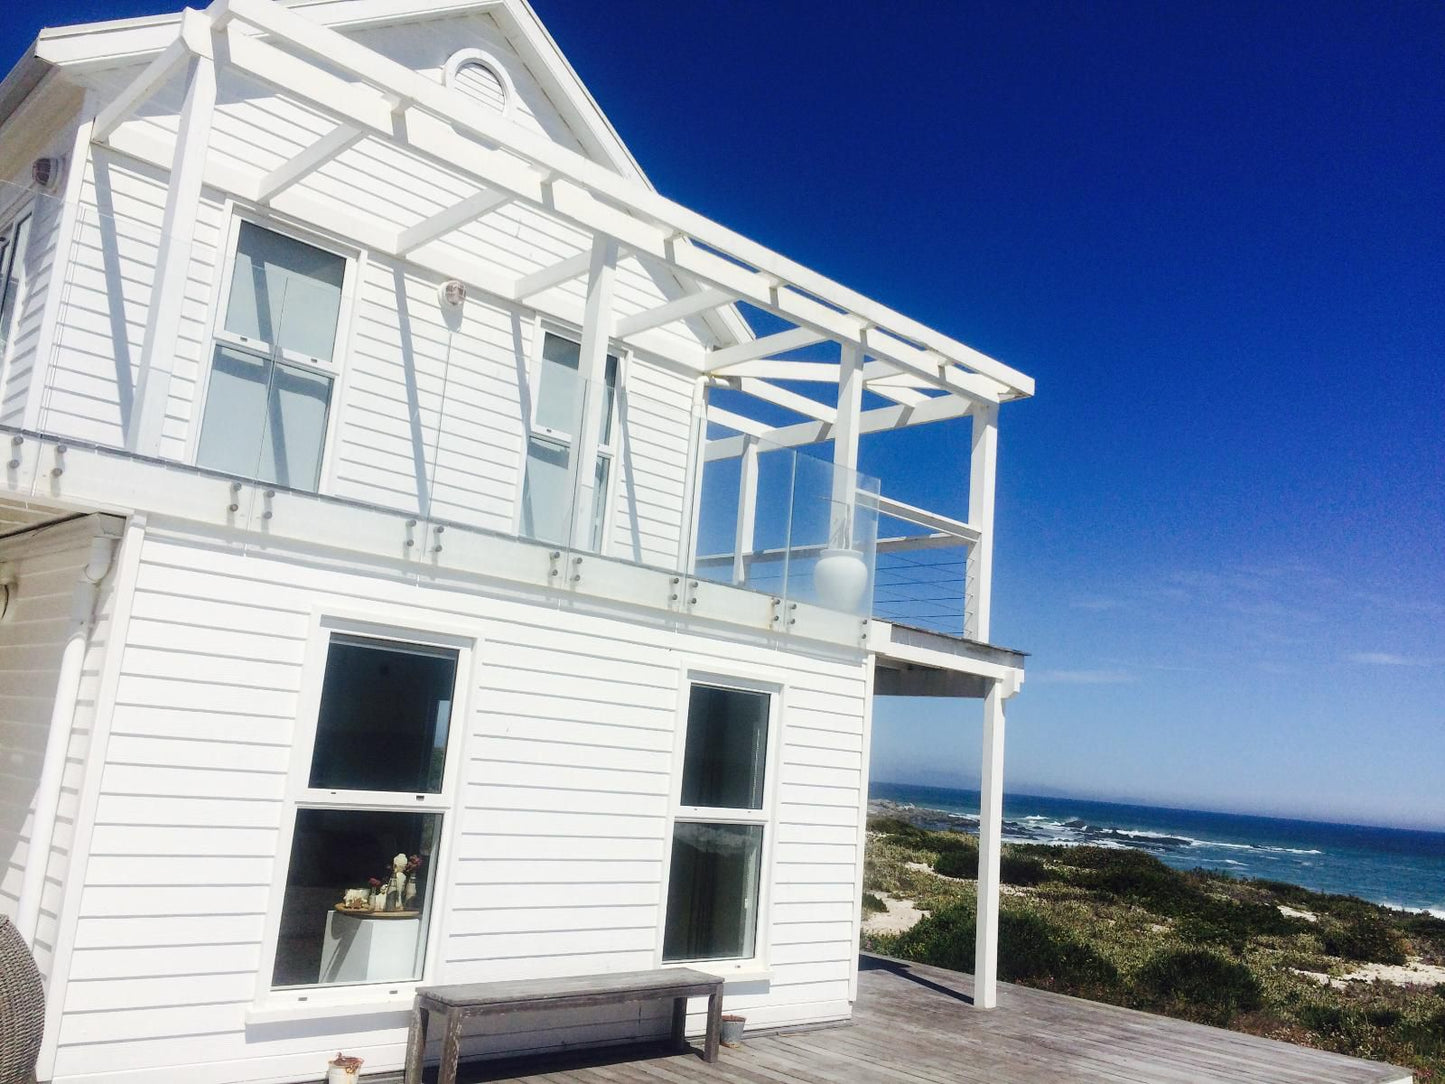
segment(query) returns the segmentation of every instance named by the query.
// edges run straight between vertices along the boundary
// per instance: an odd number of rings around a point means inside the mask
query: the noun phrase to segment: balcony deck
[[[853,1026],[751,1037],[740,1050],[724,1049],[719,1061],[710,1067],[693,1054],[602,1051],[582,1052],[566,1060],[464,1065],[459,1082],[509,1081],[515,1084],[620,1084],[624,1082],[752,1084],[855,1084],[885,1082],[900,1084],[1035,1084],[1041,1080],[1178,1084],[1269,1082],[1279,1084],[1405,1084],[1413,1078],[1405,1069],[1026,988],[1000,984],[998,1009],[984,1014],[970,1008],[971,976],[929,967],[863,956]]]

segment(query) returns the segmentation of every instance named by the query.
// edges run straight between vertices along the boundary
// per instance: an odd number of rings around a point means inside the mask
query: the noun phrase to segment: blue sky
[[[538,11],[661,191],[1034,375],[1038,398],[1003,410],[994,640],[1032,652],[1026,688],[1010,707],[1007,783],[1018,790],[1445,828],[1445,455],[1441,452],[1445,327],[1445,10],[1435,4],[832,4],[580,4],[538,0]],[[976,784],[979,711],[971,703],[882,701],[875,721],[874,778]],[[956,433],[934,431],[866,445],[864,467],[901,499],[961,513],[966,470]]]
[[[651,0],[536,0],[541,16],[661,192],[1027,372],[1038,380],[1038,398],[1003,409],[994,640],[1032,652],[1026,688],[1010,706],[1008,785],[1015,790],[1445,828],[1445,455],[1441,452],[1445,327],[1445,9],[1438,4],[1058,3],[658,3]],[[875,723],[874,778],[972,785],[977,777],[978,707],[965,702],[880,702]],[[967,470],[959,432],[948,425],[864,445],[864,465],[894,497],[960,514]],[[173,5],[122,0],[22,1],[7,8],[0,49],[14,59],[40,25],[154,12]]]

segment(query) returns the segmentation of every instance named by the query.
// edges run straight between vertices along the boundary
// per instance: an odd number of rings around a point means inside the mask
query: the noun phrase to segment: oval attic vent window
[[[500,113],[504,112],[506,101],[506,88],[501,78],[491,66],[478,60],[467,60],[456,68],[451,80],[454,88]]]

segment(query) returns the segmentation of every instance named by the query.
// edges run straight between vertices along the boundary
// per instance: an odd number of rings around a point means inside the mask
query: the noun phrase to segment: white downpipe
[[[86,651],[92,631],[100,584],[111,568],[117,539],[98,536],[92,540],[90,556],[74,589],[69,629],[63,650],[41,775],[37,787],[35,809],[18,905],[17,929],[33,950],[35,944],[47,870],[61,795],[65,763],[71,739]]]

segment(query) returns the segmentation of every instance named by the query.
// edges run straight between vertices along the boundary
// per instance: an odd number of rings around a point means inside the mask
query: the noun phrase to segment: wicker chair
[[[44,992],[40,975],[34,960],[19,932],[7,917],[0,916],[0,1084],[32,1084],[44,1026]]]

